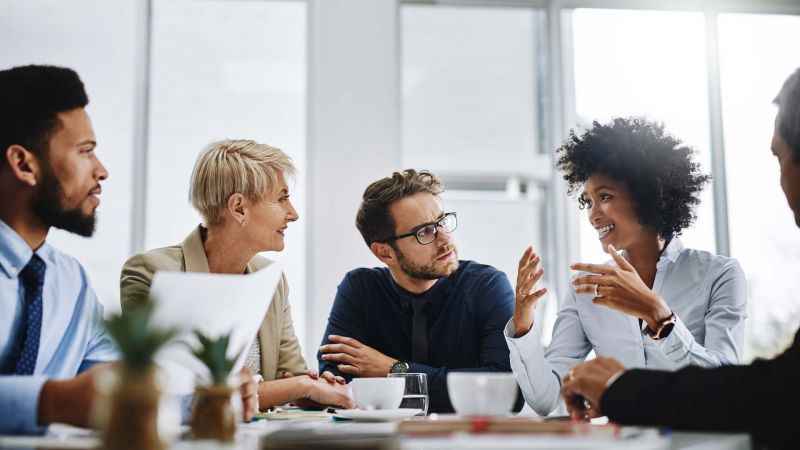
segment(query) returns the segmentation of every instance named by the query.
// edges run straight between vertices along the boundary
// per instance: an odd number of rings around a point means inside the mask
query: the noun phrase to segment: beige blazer
[[[199,225],[181,244],[152,250],[134,255],[124,265],[120,277],[121,304],[123,312],[148,293],[153,275],[157,271],[210,272],[202,241]],[[307,367],[301,352],[299,341],[295,334],[288,297],[288,286],[284,275],[282,275],[270,306],[262,323],[258,335],[261,352],[261,363],[262,375],[266,381],[279,378],[284,370],[296,375],[307,373]],[[269,259],[256,255],[248,264],[245,273],[254,272],[270,264]]]

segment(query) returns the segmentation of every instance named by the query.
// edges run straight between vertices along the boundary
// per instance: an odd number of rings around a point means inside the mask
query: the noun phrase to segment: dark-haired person
[[[107,172],[95,153],[96,141],[90,120],[84,108],[89,101],[77,73],[69,69],[46,66],[26,66],[0,71],[0,201],[0,412],[0,432],[35,432],[54,421],[86,426],[87,410],[91,404],[93,365],[117,359],[116,349],[102,328],[103,308],[92,289],[85,271],[76,259],[47,244],[45,240],[52,226],[87,237],[93,234],[102,181],[108,177]]]
[[[573,264],[571,268],[581,272],[571,281],[574,288],[564,297],[553,331],[551,342],[546,351],[541,350],[539,335],[532,328],[535,304],[543,292],[534,287],[543,272],[539,257],[529,247],[520,259],[514,316],[505,329],[512,367],[526,400],[538,414],[546,415],[558,406],[561,382],[571,367],[580,362],[593,350],[599,356],[613,356],[628,366],[674,370],[687,365],[710,367],[739,363],[742,356],[747,295],[745,275],[736,260],[703,251],[685,248],[677,236],[694,218],[693,207],[699,203],[698,195],[708,179],[692,160],[693,150],[665,131],[662,125],[639,118],[618,118],[607,124],[597,124],[579,136],[573,131],[559,150],[558,168],[564,171],[570,195],[580,190],[579,205],[587,210],[591,225],[597,230],[599,243],[613,259],[605,264]]]
[[[612,358],[599,358],[575,367],[562,388],[562,394],[573,417],[582,418],[606,415],[613,421],[624,424],[661,425],[682,429],[747,432],[753,433],[756,441],[774,448],[796,448],[800,439],[796,406],[800,401],[800,389],[796,386],[800,375],[800,330],[790,347],[782,354],[770,360],[757,360],[750,365],[713,368],[687,367],[675,372],[648,370],[626,370],[623,364]],[[780,165],[780,183],[796,223],[800,227],[800,68],[787,79],[774,102],[779,106],[770,150]]]
[[[55,227],[87,237],[93,235],[101,183],[109,175],[95,153],[96,140],[90,119],[84,108],[89,102],[82,81],[72,69],[49,66],[24,66],[0,71],[0,204],[0,433],[39,433],[55,422],[87,427],[94,394],[94,376],[119,355],[103,327],[103,308],[90,285],[86,272],[78,260],[45,243],[50,228]],[[255,382],[242,383],[243,412],[248,421],[257,403]]]
[[[439,195],[445,188],[432,173],[410,169],[372,183],[365,191],[356,219],[358,229],[372,252],[387,267],[355,269],[346,275],[338,288],[318,357],[320,372],[330,371],[349,380],[353,377],[385,377],[389,373],[427,373],[431,412],[453,412],[447,392],[446,377],[450,371],[510,371],[508,350],[503,340],[502,328],[513,312],[514,295],[507,277],[495,268],[472,261],[459,261],[452,233],[456,227],[456,213],[443,210]]]

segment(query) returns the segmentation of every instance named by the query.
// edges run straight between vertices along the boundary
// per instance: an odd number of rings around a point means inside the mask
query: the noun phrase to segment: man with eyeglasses
[[[430,400],[429,412],[453,412],[446,386],[447,373],[453,371],[487,371],[510,372],[509,352],[502,333],[505,323],[513,314],[515,296],[507,277],[495,268],[470,261],[459,261],[452,234],[457,225],[456,212],[443,212],[439,195],[444,189],[442,183],[431,173],[409,169],[372,183],[365,191],[356,219],[358,229],[372,252],[387,267],[357,269],[348,273],[339,286],[318,357],[320,371],[330,371],[349,380],[355,377],[384,377],[391,373],[427,373]]]

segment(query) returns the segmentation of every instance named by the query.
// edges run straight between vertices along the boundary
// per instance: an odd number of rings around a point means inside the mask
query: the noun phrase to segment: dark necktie
[[[19,278],[24,288],[24,307],[21,326],[17,337],[17,341],[3,372],[15,375],[31,375],[35,369],[39,346],[42,316],[42,295],[46,266],[44,262],[38,255],[34,254],[32,258],[20,273]]]
[[[428,300],[422,297],[411,298],[411,304],[413,311],[412,334],[412,362],[423,364],[428,364],[427,318],[425,310]]]

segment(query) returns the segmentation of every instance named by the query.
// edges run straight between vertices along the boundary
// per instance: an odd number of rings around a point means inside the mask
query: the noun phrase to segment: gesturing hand
[[[614,376],[625,371],[625,367],[620,364],[616,359],[605,357],[598,357],[592,360],[574,367],[565,375],[562,384],[561,394],[564,399],[569,413],[572,418],[578,420],[586,420],[603,415],[599,407],[602,396],[606,389],[609,380]]]
[[[575,287],[575,292],[579,294],[594,294],[593,303],[603,305],[646,321],[650,329],[654,329],[672,314],[671,310],[660,296],[647,287],[634,268],[625,258],[618,254],[614,246],[608,245],[608,252],[613,258],[619,267],[597,264],[587,264],[579,263],[570,265],[571,269],[592,273],[575,278],[572,283]]]
[[[538,268],[541,258],[533,250],[529,245],[518,262],[518,273],[516,289],[516,298],[513,318],[513,322],[515,333],[515,337],[520,337],[526,334],[530,330],[534,320],[534,312],[537,301],[547,292],[546,288],[540,289],[532,292],[536,284],[543,275],[544,270]]]
[[[337,367],[340,372],[360,377],[385,377],[396,360],[387,356],[353,338],[334,335],[329,335],[329,343],[320,347],[321,359],[338,363]]]

